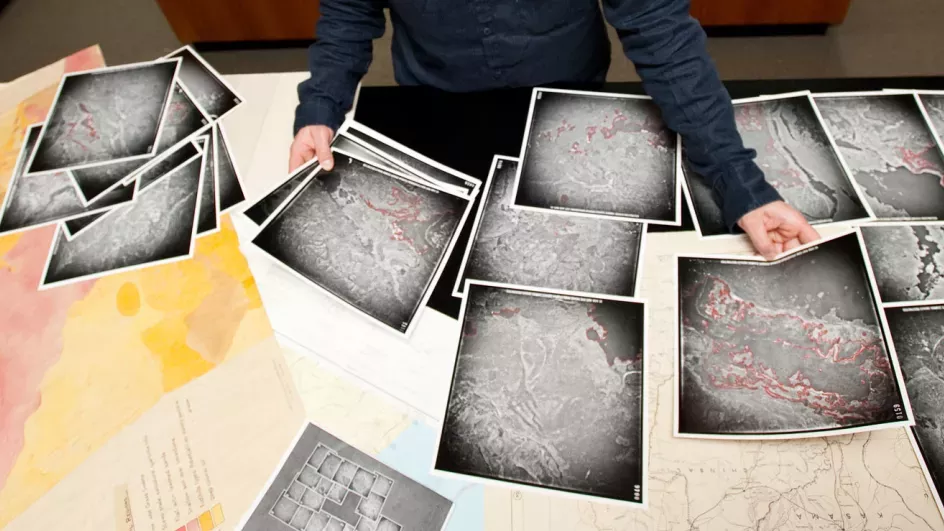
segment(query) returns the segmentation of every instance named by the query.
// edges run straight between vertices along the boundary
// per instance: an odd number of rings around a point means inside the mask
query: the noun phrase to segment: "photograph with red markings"
[[[157,143],[156,156],[173,149],[199,133],[206,131],[209,118],[202,113],[181,85],[177,82],[174,87],[170,104],[164,117],[164,121]],[[72,174],[79,189],[89,202],[119,186],[122,182],[154,159],[135,159],[133,160],[98,165],[93,167],[73,170]]]
[[[620,297],[538,289],[506,284],[469,281],[461,317],[462,333],[433,469],[477,480],[502,482],[506,487],[522,486],[638,504],[645,502],[646,451],[645,392],[645,309],[641,301]]]
[[[154,155],[165,113],[169,105],[180,60],[169,60],[88,71],[64,76],[26,173],[37,173],[78,168]]]
[[[916,423],[912,430],[917,455],[921,461],[930,487],[943,515],[944,507],[941,501],[944,496],[944,305],[885,309],[893,344],[900,363]]]
[[[329,172],[318,169],[308,175],[262,227],[252,243],[281,265],[305,281],[369,317],[399,332],[407,332],[425,303],[471,205],[470,198],[426,186],[419,182],[385,172],[336,149],[334,168]]]
[[[825,241],[772,262],[721,257],[678,256],[678,388],[676,430],[679,436],[711,438],[776,438],[809,437],[910,425],[910,412],[893,355],[887,347],[885,333],[859,236],[853,232]]]
[[[495,157],[489,178],[483,191],[482,205],[477,214],[453,293],[461,298],[466,278],[538,287],[628,296],[634,296],[637,290],[646,224],[613,219],[597,219],[567,215],[550,211],[540,212],[512,208],[514,176],[518,165],[516,158]]]
[[[803,214],[810,223],[819,224],[864,219],[868,219],[870,215],[836,152],[816,111],[813,101],[808,93],[793,94],[734,101],[736,124],[746,147],[757,151],[757,164],[763,171],[768,182],[778,191],[785,201]],[[683,158],[683,174],[701,236],[712,236],[730,233],[722,220],[722,212],[708,183],[688,167]]]
[[[677,175],[677,136],[663,123],[659,109],[652,100],[643,96],[589,93],[539,88],[534,91],[518,169],[514,204],[520,207],[571,212],[595,216],[622,218],[671,225],[680,225],[679,210],[680,182]]]
[[[876,218],[893,220],[944,220],[944,158],[915,94],[881,93],[851,93],[847,95],[815,95],[815,101],[853,178],[859,186]]]

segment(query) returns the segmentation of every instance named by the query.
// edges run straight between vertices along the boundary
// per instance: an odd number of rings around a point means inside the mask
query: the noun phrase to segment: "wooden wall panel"
[[[850,0],[691,0],[691,14],[705,26],[798,24],[838,24],[843,21],[850,4]]]
[[[319,0],[156,0],[179,39],[184,43],[209,42],[290,40],[313,39],[315,31],[315,24],[319,16]]]

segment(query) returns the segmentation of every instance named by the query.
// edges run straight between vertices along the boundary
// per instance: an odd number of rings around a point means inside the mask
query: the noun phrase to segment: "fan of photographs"
[[[155,61],[67,74],[63,77],[45,123],[29,126],[0,213],[0,236],[50,225],[58,226],[41,280],[40,289],[86,280],[124,271],[185,259],[192,256],[196,238],[219,231],[220,216],[246,199],[220,120],[243,101],[207,62],[188,46]]]
[[[411,333],[451,252],[478,193],[480,181],[435,162],[354,121],[343,125],[332,145],[335,165],[330,172],[322,169],[314,159],[296,170],[243,212],[246,217],[261,228],[251,243],[302,281],[388,328],[403,334]]]

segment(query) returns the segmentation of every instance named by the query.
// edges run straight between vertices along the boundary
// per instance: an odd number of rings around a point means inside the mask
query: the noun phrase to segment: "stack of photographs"
[[[874,217],[846,166],[809,91],[734,100],[736,124],[745,146],[757,152],[757,164],[764,172],[767,180],[781,195],[787,203],[793,205],[813,225],[867,220]],[[729,234],[713,191],[703,177],[694,173],[682,156],[681,160],[686,196],[697,229],[701,237],[715,237]]]
[[[876,218],[882,220],[927,221],[944,220],[944,159],[929,118],[928,106],[938,116],[935,104],[940,101],[929,97],[929,105],[923,104],[917,94],[893,91],[827,94],[815,94],[814,98],[828,129],[835,139],[840,152]]]
[[[196,237],[218,232],[221,216],[246,198],[219,119],[242,102],[220,75],[188,46],[156,61],[66,74],[61,82],[45,122],[28,127],[0,212],[0,236],[54,224],[58,226],[40,283],[41,289],[191,257]]]
[[[944,395],[944,223],[904,224],[882,223],[860,227],[890,331],[892,345],[900,364],[915,419],[915,426],[909,430],[909,435],[939,508],[944,513],[944,433],[944,403],[941,399]]]
[[[913,425],[913,418],[895,352],[889,348],[886,320],[875,296],[876,289],[861,235],[855,231],[797,249],[769,263],[760,258],[684,255],[677,256],[677,293],[676,436],[697,438],[770,439],[813,437]]]
[[[517,208],[540,211],[559,211],[582,216],[628,220],[675,226],[681,225],[681,182],[678,174],[679,138],[667,128],[655,103],[645,96],[537,88],[533,92],[515,180],[513,203]]]
[[[436,492],[376,460],[314,425],[306,422],[262,491],[237,527],[241,531],[440,531],[445,528],[453,508],[453,502]]]
[[[460,475],[464,478],[606,501],[646,507],[647,455],[646,312],[644,302],[632,298],[545,289],[470,280],[465,284],[461,315],[461,337],[433,467],[433,474]]]
[[[302,166],[243,212],[249,219],[261,227],[251,243],[300,279],[388,328],[404,334],[411,333],[454,247],[460,231],[470,213],[480,182],[419,155],[356,123],[347,123],[332,146],[336,166],[330,171],[324,171],[314,160]]]

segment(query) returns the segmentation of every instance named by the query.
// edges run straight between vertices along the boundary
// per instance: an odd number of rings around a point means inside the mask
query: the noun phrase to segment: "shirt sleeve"
[[[352,106],[357,84],[367,71],[372,59],[372,40],[382,36],[385,28],[382,0],[322,0],[320,7],[321,14],[317,26],[317,40],[309,49],[309,64],[310,78],[298,85],[299,104],[295,113],[294,133],[307,125],[325,125],[336,131],[343,120],[345,114]]]
[[[754,161],[757,152],[745,147],[736,126],[731,101],[707,52],[705,34],[698,22],[689,15],[690,0],[603,0],[605,17],[616,29],[627,56],[634,64],[646,91],[660,108],[667,125],[682,136],[687,159],[693,170],[705,178],[719,200],[726,226],[732,231],[737,230],[737,221],[746,213],[768,203],[781,199],[780,195],[765,179],[763,172]]]

